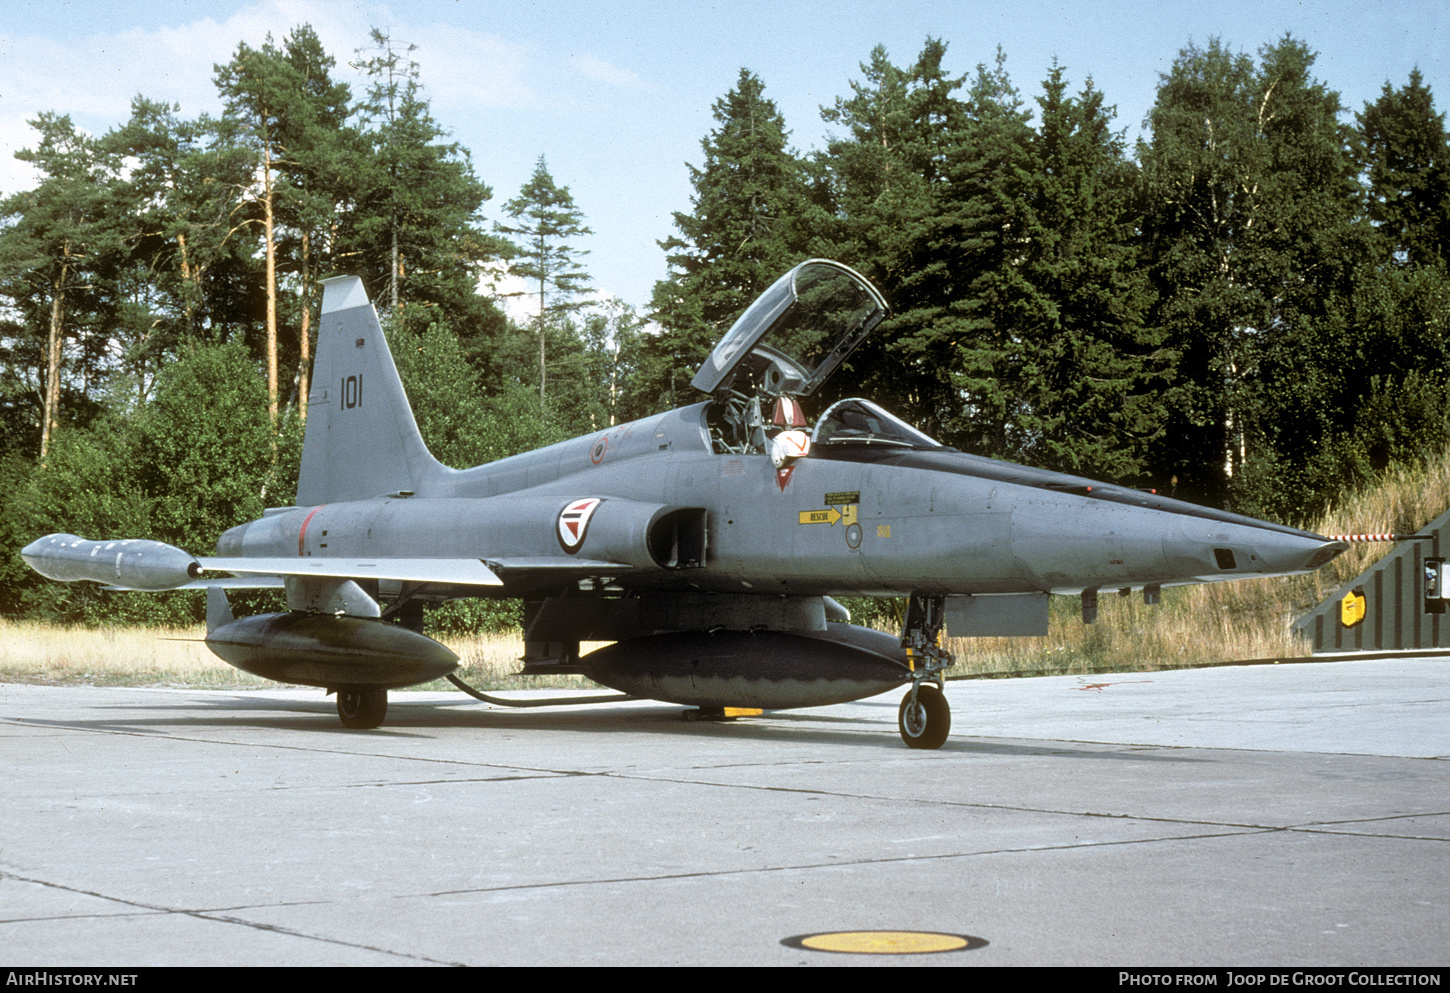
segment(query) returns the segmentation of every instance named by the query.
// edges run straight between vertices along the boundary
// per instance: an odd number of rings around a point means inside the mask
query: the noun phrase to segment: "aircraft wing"
[[[204,570],[249,575],[313,576],[358,579],[368,578],[416,582],[487,586],[500,586],[504,583],[493,570],[476,558],[445,559],[441,558],[373,558],[361,559],[334,557],[199,557],[197,561]]]
[[[486,558],[487,565],[501,575],[506,583],[513,585],[522,584],[526,586],[542,581],[553,582],[563,581],[568,582],[605,577],[612,578],[635,569],[629,563],[598,559],[564,558],[557,556],[499,558]]]
[[[567,581],[602,576],[613,577],[634,568],[627,563],[598,559],[566,558],[559,556],[516,557],[495,559],[387,558],[355,559],[327,557],[203,557],[196,560],[208,572],[227,572],[250,577],[309,576],[361,579],[369,578],[421,583],[485,586],[503,586],[506,581],[543,576]],[[208,577],[195,580],[182,588],[202,588],[214,585],[252,586],[278,584],[249,579],[235,580]]]
[[[185,590],[194,589],[251,589],[282,588],[285,584],[281,575],[248,575],[243,577],[222,576],[199,578],[172,588]],[[137,591],[134,587],[110,584],[101,587],[109,591]]]
[[[347,579],[371,579],[464,586],[502,586],[509,580],[541,578],[570,581],[595,577],[614,577],[633,568],[627,563],[559,555],[494,559],[312,556],[222,556],[194,557],[180,548],[150,540],[89,541],[70,534],[55,534],[36,540],[21,551],[26,562],[43,576],[61,581],[94,580],[111,589],[160,591],[169,589],[274,587],[282,584],[278,577],[295,576]]]

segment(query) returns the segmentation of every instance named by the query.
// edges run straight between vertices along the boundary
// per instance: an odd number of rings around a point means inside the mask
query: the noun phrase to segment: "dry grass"
[[[1315,575],[1165,589],[1161,606],[1148,608],[1137,597],[1102,596],[1097,624],[1081,625],[1075,598],[1054,598],[1050,636],[1018,639],[952,639],[950,647],[959,660],[952,673],[961,676],[1147,671],[1231,660],[1296,657],[1308,654],[1308,645],[1290,635],[1289,623],[1392,549],[1385,544],[1357,544]],[[82,629],[0,621],[0,682],[115,685],[175,685],[228,688],[276,685],[232,668],[213,656],[201,642],[202,630]],[[1435,459],[1427,468],[1394,470],[1377,488],[1353,495],[1309,526],[1320,534],[1415,532],[1450,507],[1450,459]],[[474,636],[445,640],[463,661],[459,676],[480,689],[595,686],[583,676],[525,677],[517,675],[521,646],[518,633]],[[441,680],[427,688],[449,688]]]
[[[204,629],[126,628],[92,629],[0,620],[0,681],[51,684],[136,685],[178,685],[223,688],[258,687],[273,684],[230,667],[210,653],[201,641]]]
[[[521,632],[514,632],[440,639],[460,657],[461,663],[456,675],[477,689],[572,688],[600,689],[599,685],[581,675],[529,676],[517,675],[522,664],[519,660],[523,649]],[[421,688],[453,689],[452,685],[444,679]],[[586,653],[606,643],[581,643],[581,653]]]
[[[70,685],[79,684],[115,686],[182,686],[226,689],[272,687],[278,684],[233,668],[215,656],[203,645],[204,629],[105,628],[92,629],[0,620],[0,682]],[[522,647],[517,634],[484,635],[444,640],[464,661],[457,674],[470,684],[487,689],[597,686],[582,676],[524,677],[517,675]],[[451,684],[441,680],[422,688],[451,689]]]
[[[1222,661],[1308,656],[1308,643],[1290,634],[1290,623],[1394,548],[1380,543],[1356,544],[1326,567],[1311,575],[1165,589],[1160,607],[1144,607],[1140,597],[1100,596],[1099,620],[1093,626],[1082,625],[1074,598],[1054,598],[1050,634],[1043,638],[1009,639],[951,639],[951,648],[959,660],[953,671],[959,675],[1018,675],[1030,673],[1086,673],[1110,671],[1146,671]],[[1320,534],[1415,533],[1450,507],[1450,457],[1434,459],[1426,467],[1393,469],[1376,487],[1351,495],[1308,527]]]

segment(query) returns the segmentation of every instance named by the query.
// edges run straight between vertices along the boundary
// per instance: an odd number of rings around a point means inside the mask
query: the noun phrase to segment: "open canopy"
[[[868,333],[887,315],[885,299],[865,278],[844,265],[828,260],[810,259],[790,270],[753,302],[719,342],[692,381],[692,385],[712,395],[723,389],[777,396],[810,396]]]

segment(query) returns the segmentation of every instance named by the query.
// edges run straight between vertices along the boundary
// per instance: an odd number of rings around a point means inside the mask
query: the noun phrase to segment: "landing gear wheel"
[[[373,729],[379,727],[385,718],[387,707],[387,689],[376,690],[343,688],[337,691],[337,708],[340,719],[344,726],[351,729]]]
[[[948,737],[951,722],[949,705],[943,693],[934,685],[923,683],[913,693],[909,692],[903,700],[898,713],[899,728],[902,739],[908,747],[923,749],[936,749],[941,747]]]

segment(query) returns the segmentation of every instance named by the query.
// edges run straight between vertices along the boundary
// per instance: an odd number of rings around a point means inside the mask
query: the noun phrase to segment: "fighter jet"
[[[867,398],[842,399],[808,416],[809,399],[888,312],[885,299],[864,277],[838,262],[812,258],[787,272],[741,314],[692,379],[703,398],[694,404],[467,470],[446,468],[429,453],[419,433],[374,309],[356,276],[326,280],[296,503],[224,532],[213,556],[198,557],[155,541],[88,541],[73,535],[47,535],[21,551],[30,566],[48,578],[146,590],[208,586],[208,647],[229,664],[272,680],[326,688],[348,728],[376,728],[386,717],[387,691],[453,674],[455,653],[422,633],[423,605],[472,596],[524,600],[523,673],[578,672],[626,695],[687,705],[708,716],[730,708],[779,709],[834,704],[903,688],[898,729],[908,747],[939,748],[951,728],[943,681],[952,662],[943,636],[1027,636],[1047,633],[1049,594],[1079,596],[1084,621],[1093,621],[1100,591],[1136,592],[1156,604],[1163,586],[1312,571],[1348,546],[1308,532],[1093,480],[980,457],[944,446]],[[840,595],[906,598],[900,635],[852,625]],[[233,618],[224,589],[240,585],[282,585],[288,611]],[[581,656],[580,643],[613,643]]]

